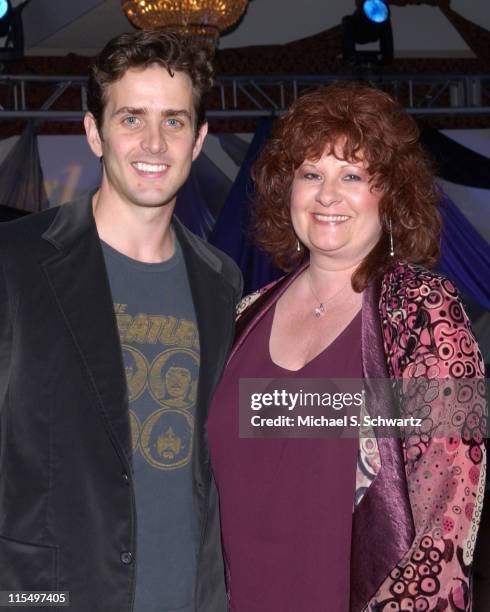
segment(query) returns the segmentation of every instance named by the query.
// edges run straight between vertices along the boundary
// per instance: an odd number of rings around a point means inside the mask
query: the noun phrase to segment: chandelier
[[[244,12],[247,5],[248,0],[122,0],[122,8],[131,23],[138,28],[145,29],[171,28],[182,35],[200,37],[210,40],[216,45],[218,41],[220,33],[235,24]]]

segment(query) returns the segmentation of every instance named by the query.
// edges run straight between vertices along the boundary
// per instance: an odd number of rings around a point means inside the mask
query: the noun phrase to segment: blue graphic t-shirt
[[[103,247],[122,347],[128,389],[137,515],[136,591],[134,612],[188,612],[192,611],[197,539],[193,507],[191,462],[195,408],[200,363],[199,338],[192,298],[182,253],[176,239],[175,255],[169,260],[156,264],[147,264],[130,259],[103,243]]]

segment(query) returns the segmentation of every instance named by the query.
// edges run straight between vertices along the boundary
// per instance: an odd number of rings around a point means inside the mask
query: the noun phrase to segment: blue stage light
[[[383,23],[388,19],[389,15],[389,11],[386,3],[381,0],[366,0],[363,5],[363,10],[367,18],[372,21],[376,23]]]
[[[9,4],[7,0],[0,0],[0,19],[2,19],[5,17],[9,10]]]

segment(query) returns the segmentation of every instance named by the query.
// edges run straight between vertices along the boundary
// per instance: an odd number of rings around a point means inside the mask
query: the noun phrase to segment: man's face
[[[177,192],[188,177],[192,162],[200,152],[207,129],[207,124],[202,125],[196,137],[194,126],[195,114],[191,79],[183,72],[175,72],[172,78],[165,68],[156,63],[142,69],[129,69],[120,80],[110,84],[105,91],[106,103],[100,134],[91,113],[86,113],[85,124],[88,141],[96,156],[103,156],[103,174],[101,190],[115,202],[142,207],[174,206]]]

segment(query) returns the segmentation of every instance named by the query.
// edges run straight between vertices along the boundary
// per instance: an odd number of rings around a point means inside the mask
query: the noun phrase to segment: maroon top
[[[361,378],[361,312],[356,317],[331,345],[299,371],[293,372],[277,366],[270,358],[269,341],[274,311],[272,307],[251,332],[245,344],[236,354],[228,366],[217,390],[209,413],[208,432],[212,464],[220,498],[222,535],[231,601],[231,610],[238,612],[307,612],[346,612],[349,608],[349,582],[351,533],[358,440],[354,438],[270,438],[264,439],[238,438],[238,378]]]

